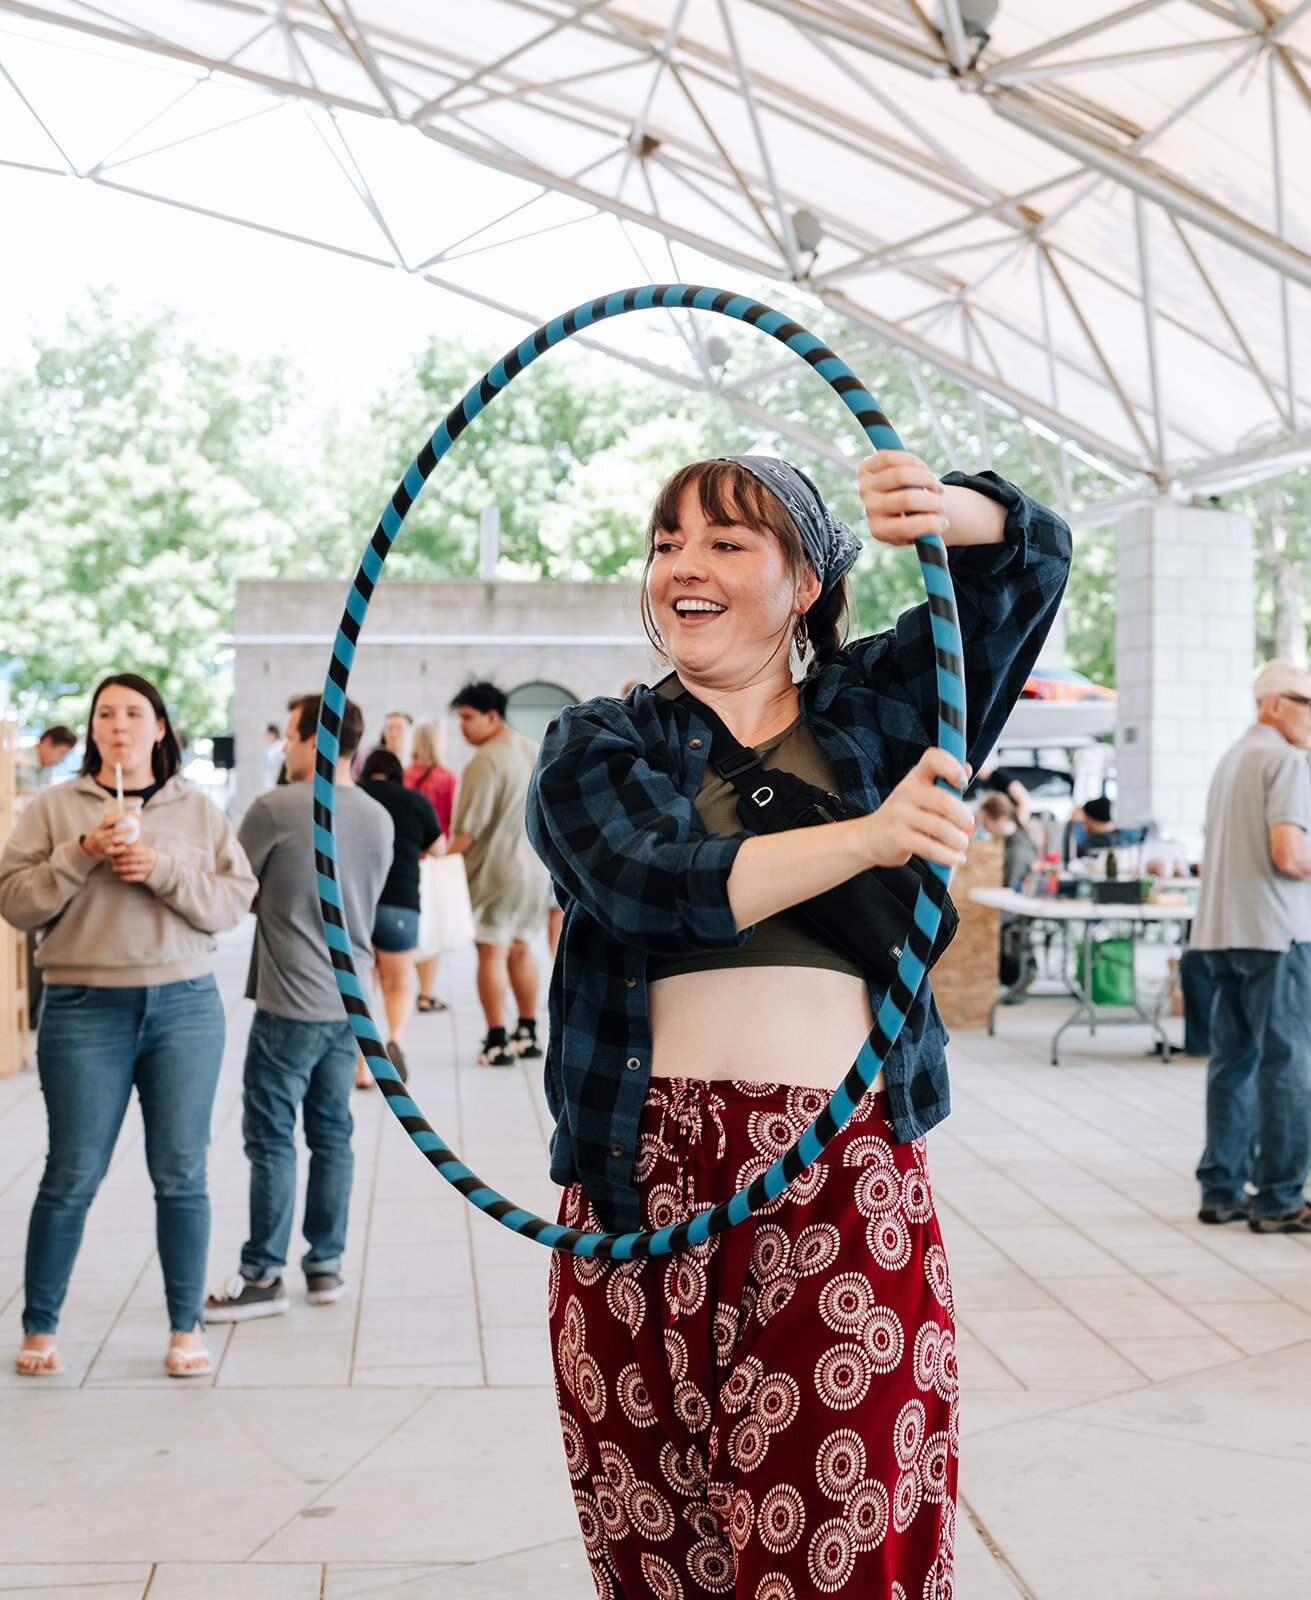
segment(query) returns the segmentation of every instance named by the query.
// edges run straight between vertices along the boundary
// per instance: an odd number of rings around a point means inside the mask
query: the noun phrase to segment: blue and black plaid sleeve
[[[948,558],[961,622],[967,714],[967,760],[977,770],[992,751],[1033,667],[1059,608],[1068,575],[1072,550],[1070,530],[1060,517],[990,471],[976,476],[951,472],[942,482],[967,487],[1003,505],[1007,514],[1003,543],[949,549]],[[885,789],[898,782],[936,738],[936,662],[929,607],[923,603],[902,613],[891,632],[860,641],[849,652],[870,677],[881,679],[886,708],[894,712],[885,743],[891,760],[882,780]],[[895,715],[901,697],[894,693],[894,681],[917,716],[918,727],[899,728]]]
[[[729,905],[727,883],[736,855],[747,835],[707,836],[692,799],[682,792],[669,774],[653,767],[621,702],[599,699],[566,710],[547,731],[530,791],[527,818],[530,841],[564,892],[575,899],[612,938],[649,954],[674,955],[687,950],[733,948],[751,931],[738,929]]]

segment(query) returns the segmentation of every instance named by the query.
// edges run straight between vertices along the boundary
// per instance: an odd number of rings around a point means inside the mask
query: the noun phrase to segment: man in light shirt
[[[1272,661],[1255,678],[1256,722],[1222,758],[1208,794],[1205,861],[1191,947],[1204,953],[1217,988],[1208,1070],[1205,1149],[1197,1171],[1203,1197],[1198,1219],[1211,1225],[1243,1220],[1257,1233],[1311,1233],[1311,1208],[1304,1197],[1311,1151],[1311,773],[1306,753],[1311,747],[1311,673],[1288,662]]]
[[[452,699],[464,738],[476,751],[461,777],[448,851],[464,855],[473,915],[478,964],[477,987],[488,1030],[478,1057],[479,1066],[513,1066],[518,1059],[539,1060],[544,1055],[536,1034],[538,974],[529,939],[546,925],[550,901],[550,882],[528,839],[525,824],[526,798],[538,748],[506,723],[507,696],[491,682],[469,682]],[[519,1020],[512,1035],[506,1028],[507,988],[517,1007]]]

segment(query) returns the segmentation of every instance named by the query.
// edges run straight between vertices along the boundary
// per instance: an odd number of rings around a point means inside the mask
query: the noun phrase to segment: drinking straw
[[[122,771],[121,764],[115,763],[116,783],[116,795],[120,813],[122,808],[123,800],[123,790]]]

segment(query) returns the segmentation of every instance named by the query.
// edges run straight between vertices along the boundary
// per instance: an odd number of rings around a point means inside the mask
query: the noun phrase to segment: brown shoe
[[[1271,1217],[1251,1217],[1247,1223],[1251,1231],[1262,1234],[1290,1233],[1295,1234],[1311,1234],[1311,1204],[1304,1204],[1298,1211],[1281,1216]]]

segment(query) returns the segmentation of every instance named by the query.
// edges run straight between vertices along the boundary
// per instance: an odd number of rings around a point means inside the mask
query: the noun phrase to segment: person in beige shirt
[[[217,934],[235,926],[250,907],[258,883],[227,819],[211,801],[180,779],[180,748],[158,689],[142,676],[121,672],[102,681],[92,699],[82,771],[72,780],[43,791],[24,810],[0,857],[0,917],[40,939],[36,962],[45,980],[38,1037],[38,1069],[49,1122],[49,1151],[29,1224],[25,1274],[24,1341],[15,1364],[20,1375],[39,1376],[61,1371],[54,1338],[87,1213],[107,1169],[134,1086],[142,1108],[147,1162],[155,1190],[157,1237],[171,1332],[165,1370],[176,1378],[204,1375],[213,1367],[201,1335],[210,1214],[206,1170],[210,1117],[224,1047],[224,1011],[211,969]]]
[[[478,956],[478,990],[488,1030],[478,1057],[479,1065],[510,1066],[518,1059],[540,1059],[543,1054],[536,1037],[538,973],[528,940],[546,925],[550,901],[550,882],[527,837],[525,819],[527,794],[538,747],[505,723],[506,695],[489,682],[466,684],[450,702],[459,717],[462,735],[476,752],[461,778],[448,852],[464,855]],[[519,1009],[514,1035],[507,1037],[505,1013],[507,986]]]

